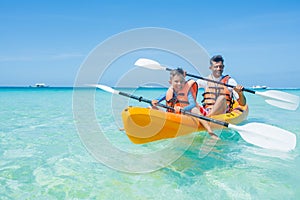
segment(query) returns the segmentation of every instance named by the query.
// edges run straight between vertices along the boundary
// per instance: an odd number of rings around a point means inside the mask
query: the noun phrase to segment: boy
[[[200,110],[205,111],[201,109],[201,108],[197,103],[196,101],[198,89],[198,87],[197,83],[193,80],[185,81],[185,74],[183,70],[179,68],[178,69],[172,70],[170,73],[170,81],[169,79],[170,86],[167,92],[163,95],[157,99],[151,101],[154,109],[158,109],[157,106],[158,103],[164,100],[166,101],[166,105],[171,107],[175,109],[175,113],[180,113],[180,111],[187,111],[200,115],[205,115],[205,113],[201,113]],[[216,139],[219,137],[215,135],[212,130],[207,121],[206,121],[199,119],[200,122],[211,136]],[[173,112],[170,110],[168,110],[168,112]]]

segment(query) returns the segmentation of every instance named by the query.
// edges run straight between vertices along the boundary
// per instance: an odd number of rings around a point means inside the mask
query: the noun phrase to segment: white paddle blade
[[[105,91],[115,94],[119,94],[119,91],[115,90],[108,86],[102,85],[96,85],[94,86]]]
[[[243,139],[249,143],[250,143],[263,148],[277,150],[286,152],[292,150],[296,147],[296,135],[286,130],[273,126],[265,124],[259,123],[250,123],[242,126],[238,126],[230,124],[229,125],[228,127],[237,130]]]
[[[265,98],[267,98],[265,101],[270,104],[277,107],[290,110],[295,110],[298,108],[299,104],[299,96],[293,95],[285,92],[274,90],[268,90],[270,91],[262,92],[255,92],[255,94],[259,95]]]
[[[265,99],[265,101],[269,104],[283,109],[290,110],[296,110],[298,108],[299,104],[287,102],[275,100],[273,99]]]
[[[144,58],[141,58],[139,59],[135,62],[136,67],[137,66],[142,67],[150,69],[159,70],[165,70],[166,68],[162,66],[157,62],[156,61]]]

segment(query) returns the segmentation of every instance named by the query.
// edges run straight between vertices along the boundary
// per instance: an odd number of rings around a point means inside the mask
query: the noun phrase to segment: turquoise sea
[[[263,149],[247,143],[235,132],[231,130],[221,130],[221,139],[216,144],[209,146],[205,132],[192,134],[173,144],[174,139],[141,145],[136,145],[131,143],[124,132],[120,130],[122,127],[120,111],[128,105],[148,106],[146,104],[109,94],[99,90],[89,89],[57,88],[0,88],[0,195],[1,199],[123,199],[141,200],[156,199],[188,200],[201,199],[300,199],[300,193],[300,126],[300,108],[295,111],[284,110],[267,104],[261,96],[246,94],[250,110],[248,120],[244,123],[258,122],[273,125],[292,132],[296,134],[298,143],[295,150],[287,153]],[[146,98],[154,98],[166,90],[161,89],[141,89],[134,92]],[[180,156],[167,164],[157,156],[161,150],[169,147],[168,156],[178,153]],[[97,138],[97,129],[92,136],[93,129],[89,123],[92,119],[97,124],[102,134]],[[300,89],[282,89],[282,91],[300,96]],[[85,118],[78,118],[78,112],[84,113]],[[118,149],[122,154],[115,153],[110,149]],[[183,141],[193,141],[189,145]],[[125,88],[126,93],[131,91]]]

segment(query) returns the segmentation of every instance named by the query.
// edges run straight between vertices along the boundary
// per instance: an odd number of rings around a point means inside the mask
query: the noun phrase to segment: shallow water
[[[72,88],[0,88],[0,147],[0,193],[1,199],[274,199],[298,199],[300,195],[300,175],[298,171],[300,163],[299,128],[300,110],[290,111],[274,107],[268,104],[259,96],[247,94],[247,98],[250,108],[248,119],[245,123],[258,122],[274,125],[297,134],[297,149],[287,153],[263,149],[249,144],[242,139],[235,131],[221,131],[221,140],[214,144],[210,144],[205,132],[196,133],[174,142],[172,139],[143,145],[134,145],[128,139],[125,133],[119,130],[122,126],[120,114],[121,110],[128,105],[148,106],[146,104],[120,97],[113,96],[99,90],[93,92],[94,102],[78,108],[75,107],[74,93]],[[76,118],[76,112],[87,112],[85,116],[92,116],[91,120],[95,120],[99,126],[105,140],[98,142],[97,138],[92,138],[90,142],[94,149],[87,148],[86,140],[83,138],[81,130],[91,131],[91,127],[85,124],[90,118],[81,121]],[[165,91],[161,89],[142,89],[134,93],[150,99]],[[156,157],[150,158],[168,148],[168,156],[181,155],[168,165]],[[120,171],[118,167],[129,170],[133,168],[130,163],[141,169],[147,169],[152,166],[159,168],[148,173],[131,173]],[[81,89],[77,91],[83,97],[88,97],[90,90]],[[107,146],[115,148],[122,152],[121,157],[113,153]],[[109,157],[99,159],[95,153],[98,149],[106,151],[99,154]],[[287,92],[300,96],[300,90],[281,90]],[[88,113],[89,106],[94,107],[94,113]],[[133,160],[140,157],[144,158],[140,160]]]

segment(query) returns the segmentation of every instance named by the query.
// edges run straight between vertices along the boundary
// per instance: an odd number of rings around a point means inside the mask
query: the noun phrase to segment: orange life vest
[[[223,85],[210,82],[207,82],[207,86],[205,89],[204,93],[202,94],[204,98],[203,98],[202,102],[205,109],[211,109],[215,103],[217,98],[221,95],[225,95],[226,101],[228,106],[227,111],[227,112],[232,110],[233,103],[232,92],[229,91],[227,87]],[[231,76],[226,75],[219,81],[226,84],[227,84],[230,77]]]
[[[191,79],[187,81],[184,86],[180,91],[178,91],[176,96],[174,96],[174,92],[172,87],[169,88],[166,94],[166,105],[172,107],[178,106],[183,107],[185,107],[189,105],[188,96],[189,91],[191,91],[192,94],[196,103],[196,106],[199,107],[196,100],[197,98],[198,90],[198,86],[196,82],[193,80]],[[169,110],[168,110],[168,112],[173,112]]]

